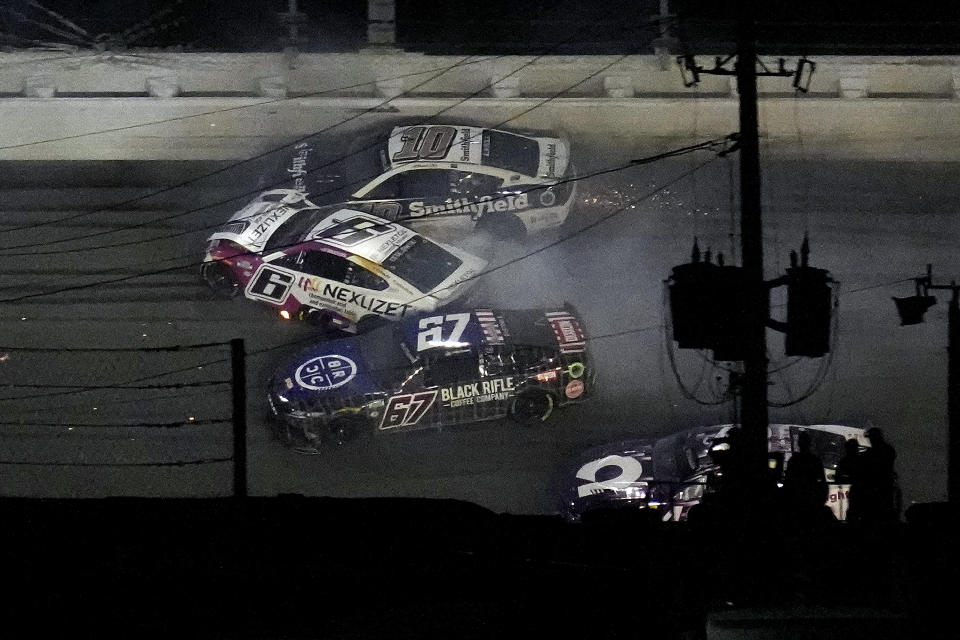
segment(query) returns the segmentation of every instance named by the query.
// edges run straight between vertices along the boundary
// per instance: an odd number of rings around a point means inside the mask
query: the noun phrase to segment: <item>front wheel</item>
[[[509,413],[511,419],[521,424],[532,426],[543,423],[549,419],[552,414],[554,406],[554,400],[551,394],[542,390],[530,390],[517,395],[512,402]]]
[[[239,282],[233,270],[228,266],[218,261],[205,262],[201,268],[201,275],[206,283],[217,297],[228,298],[234,298],[240,291]]]

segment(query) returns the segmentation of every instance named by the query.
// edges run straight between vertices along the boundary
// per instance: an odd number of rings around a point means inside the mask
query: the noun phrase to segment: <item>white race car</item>
[[[316,202],[374,201],[381,205],[377,214],[388,220],[408,224],[427,236],[455,242],[476,228],[485,229],[500,237],[517,237],[557,227],[566,220],[576,199],[576,183],[570,160],[570,144],[566,138],[497,130],[470,125],[420,124],[393,128],[388,136],[357,138],[344,159],[343,174],[322,160],[321,139],[310,139],[296,145],[278,176],[283,179],[278,185],[305,193]]]
[[[663,520],[685,520],[690,508],[702,501],[709,477],[718,469],[711,455],[735,425],[727,424],[693,429],[654,440],[624,440],[595,448],[583,454],[570,474],[565,474],[561,489],[563,512],[568,519],[578,520],[583,513],[592,509],[631,504],[657,509],[661,512]],[[811,449],[823,462],[829,489],[827,504],[839,520],[845,519],[849,486],[833,483],[837,464],[844,454],[845,440],[856,439],[862,450],[870,446],[862,428],[833,425],[801,425],[771,424],[768,428],[768,448],[771,466],[782,474],[796,446],[798,434],[804,430],[812,437]]]
[[[353,332],[360,323],[378,319],[399,320],[414,312],[431,311],[461,297],[474,283],[487,262],[464,251],[432,241],[410,229],[364,211],[339,205],[318,207],[294,190],[267,191],[239,212],[210,237],[202,270],[203,279],[218,293],[230,297],[242,292],[245,297],[276,306],[284,318],[299,317],[318,325]]]

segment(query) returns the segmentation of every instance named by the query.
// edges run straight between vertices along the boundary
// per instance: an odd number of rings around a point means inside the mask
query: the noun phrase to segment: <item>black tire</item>
[[[323,331],[330,330],[331,318],[329,312],[319,309],[305,306],[300,309],[298,316],[304,322]]]
[[[204,280],[215,296],[223,298],[234,298],[240,291],[239,281],[231,268],[219,262],[215,261],[204,263],[201,269],[201,274]]]
[[[366,333],[384,325],[387,321],[379,316],[369,315],[360,319],[356,324],[356,331],[357,335]]]
[[[495,238],[501,240],[523,240],[527,234],[526,228],[522,221],[514,214],[506,213],[495,213],[483,215],[478,225],[479,230],[487,231]]]
[[[326,433],[327,439],[333,446],[343,446],[359,439],[367,433],[367,423],[363,418],[356,416],[343,416],[335,418],[328,423],[326,427]]]
[[[536,389],[523,392],[514,397],[509,410],[510,419],[527,426],[534,426],[546,422],[552,414],[555,404],[553,396],[545,390]]]

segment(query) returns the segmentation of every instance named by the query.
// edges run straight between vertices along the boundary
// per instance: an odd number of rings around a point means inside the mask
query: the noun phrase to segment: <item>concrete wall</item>
[[[698,87],[684,88],[675,61],[651,56],[532,57],[528,56],[469,57],[435,56],[373,49],[356,54],[180,54],[143,52],[126,54],[54,53],[0,53],[0,159],[238,159],[328,127],[338,134],[369,125],[366,111],[389,112],[405,117],[461,119],[511,127],[557,128],[575,137],[586,130],[649,145],[652,139],[698,139],[726,134],[737,129],[737,99],[733,77],[704,75]],[[952,160],[960,147],[960,57],[883,58],[819,57],[809,94],[795,96],[789,78],[760,78],[762,134],[770,146],[789,150],[802,140],[804,152]],[[712,56],[699,56],[699,64],[712,67]]]

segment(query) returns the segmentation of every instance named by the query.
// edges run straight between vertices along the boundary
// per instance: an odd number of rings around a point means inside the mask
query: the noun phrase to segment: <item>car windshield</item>
[[[540,148],[537,142],[529,138],[498,131],[488,130],[483,133],[482,145],[484,164],[502,168],[526,175],[536,175],[539,165]]]
[[[462,262],[459,258],[422,236],[415,236],[400,246],[382,262],[384,267],[422,292],[428,292],[445,280],[461,266]]]
[[[391,323],[364,334],[358,339],[366,361],[370,368],[369,374],[378,384],[382,388],[393,388],[398,380],[405,378],[413,367],[415,360],[407,346],[403,341],[402,334],[397,324]]]
[[[307,209],[294,214],[277,228],[265,243],[263,251],[265,255],[275,251],[279,251],[300,243],[308,231],[314,227],[328,212],[316,209]]]

